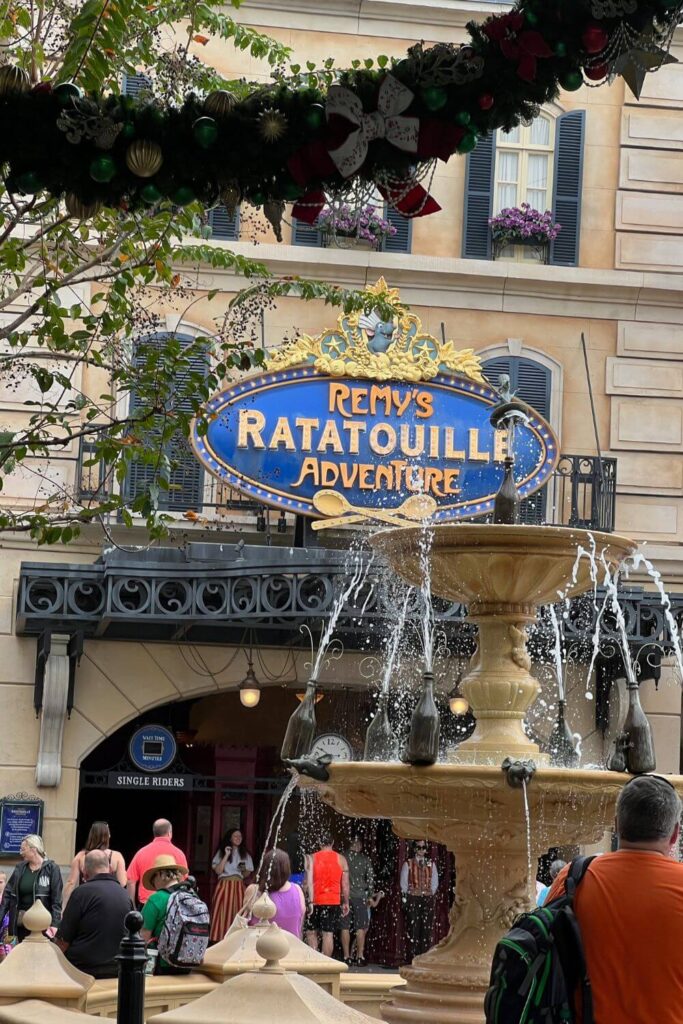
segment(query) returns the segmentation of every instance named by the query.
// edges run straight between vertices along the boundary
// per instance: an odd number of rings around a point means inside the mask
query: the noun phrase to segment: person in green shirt
[[[346,855],[349,872],[349,913],[342,918],[340,935],[345,963],[350,964],[351,932],[355,931],[356,951],[356,963],[362,966],[365,962],[365,941],[370,922],[370,910],[376,907],[384,895],[383,892],[374,893],[374,871],[369,857],[363,851],[363,843],[361,838],[357,836],[353,840]]]
[[[165,922],[170,896],[187,873],[187,868],[177,864],[171,855],[159,855],[153,865],[143,875],[142,882],[143,888],[155,890],[142,907],[143,922],[142,937],[149,946],[155,947]],[[154,974],[170,974],[187,973],[188,969],[174,967],[162,958],[157,956]]]

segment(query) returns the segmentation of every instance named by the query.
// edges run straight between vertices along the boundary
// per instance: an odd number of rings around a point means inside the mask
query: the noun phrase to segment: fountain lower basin
[[[392,819],[394,831],[405,839],[427,838],[443,844],[456,856],[456,887],[448,935],[436,946],[400,971],[408,985],[394,991],[394,999],[382,1007],[383,1018],[391,1024],[483,1024],[483,995],[488,985],[491,959],[495,944],[517,915],[528,908],[533,897],[536,860],[550,847],[599,842],[613,823],[616,797],[630,776],[595,770],[539,768],[527,788],[530,819],[528,838],[523,791],[509,786],[500,766],[437,764],[428,768],[415,768],[396,763],[345,762],[329,765],[330,781],[320,784],[301,778],[301,785],[316,788],[324,801],[342,814],[357,817]],[[683,776],[670,778],[683,796]]]
[[[331,765],[329,782],[314,784],[326,802],[345,815],[392,819],[394,830],[404,838],[428,837],[445,845],[456,857],[456,890],[446,939],[401,971],[407,983],[381,1011],[389,1024],[483,1024],[483,1003],[494,945],[516,916],[533,902],[536,860],[550,847],[598,842],[612,823],[617,795],[629,776],[597,771],[540,767],[526,790],[531,818],[528,836],[523,790],[510,787],[500,766],[505,758],[540,760],[538,747],[525,733],[522,722],[539,691],[526,647],[526,627],[535,620],[538,606],[555,602],[570,583],[571,598],[589,590],[594,580],[588,560],[577,561],[577,547],[594,548],[602,564],[598,576],[617,567],[637,546],[628,538],[567,528],[461,524],[430,527],[429,564],[432,594],[467,604],[469,617],[480,628],[477,664],[460,686],[478,721],[474,735],[450,754],[448,763],[420,769],[396,763],[339,763]],[[424,529],[413,527],[378,533],[372,543],[399,575],[416,586],[422,584]],[[675,781],[683,792],[683,779]]]

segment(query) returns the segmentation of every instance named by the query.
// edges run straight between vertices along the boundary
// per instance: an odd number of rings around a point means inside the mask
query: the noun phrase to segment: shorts
[[[370,924],[370,910],[365,899],[361,897],[351,897],[349,903],[349,913],[341,918],[341,929],[350,931],[367,930]]]
[[[327,932],[335,932],[339,930],[341,917],[340,909],[339,905],[314,905],[306,924],[308,930]]]

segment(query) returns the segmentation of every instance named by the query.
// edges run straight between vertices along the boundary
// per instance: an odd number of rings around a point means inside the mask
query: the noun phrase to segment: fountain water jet
[[[479,661],[461,685],[477,719],[476,732],[449,755],[450,762],[423,768],[390,763],[337,763],[329,766],[330,781],[317,785],[324,800],[345,815],[392,819],[395,832],[405,838],[426,837],[446,845],[456,856],[457,885],[447,937],[401,972],[407,983],[381,1011],[389,1024],[482,1024],[484,991],[487,987],[492,953],[499,936],[531,902],[529,864],[552,846],[599,841],[611,823],[616,797],[627,776],[599,771],[544,767],[538,748],[524,733],[523,718],[539,691],[525,646],[526,626],[536,618],[536,607],[556,601],[558,592],[573,577],[573,593],[579,595],[592,587],[591,566],[575,558],[577,546],[587,546],[587,533],[566,528],[466,524],[434,527],[429,569],[434,594],[466,604],[479,629]],[[420,529],[406,528],[378,533],[374,545],[400,575],[416,586],[421,584]],[[504,758],[533,760],[541,765],[525,789],[533,828],[528,835],[522,798],[507,782],[500,765]],[[631,540],[614,535],[596,534],[595,541],[608,565],[615,567],[636,548]]]

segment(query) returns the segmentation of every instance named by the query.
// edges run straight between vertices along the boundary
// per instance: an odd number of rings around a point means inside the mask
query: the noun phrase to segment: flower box
[[[385,238],[396,234],[396,228],[381,216],[376,207],[369,205],[356,209],[344,204],[339,207],[327,207],[322,210],[315,225],[321,230],[325,246],[338,248],[371,250],[378,249]]]
[[[553,222],[551,211],[541,212],[533,208],[526,202],[519,207],[502,209],[500,213],[489,219],[493,244],[493,259],[499,258],[503,251],[510,245],[524,245],[534,249],[542,262],[548,262],[550,243],[558,236],[562,226]]]

